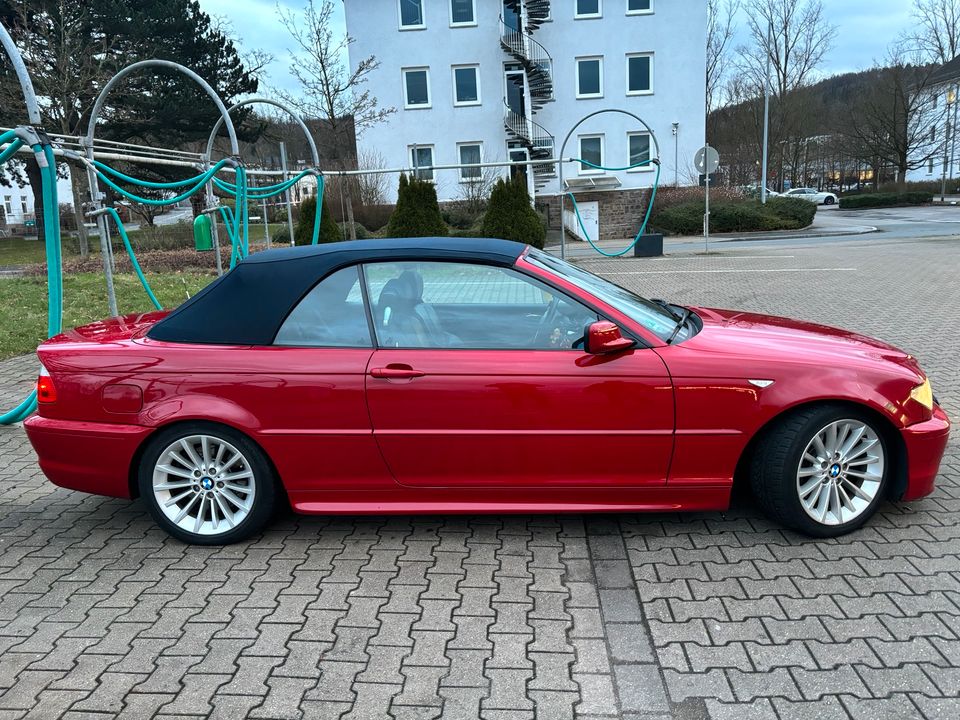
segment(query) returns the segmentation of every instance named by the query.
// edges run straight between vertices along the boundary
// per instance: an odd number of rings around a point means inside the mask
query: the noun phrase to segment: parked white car
[[[831,205],[836,203],[838,199],[835,193],[818,191],[812,188],[793,188],[784,193],[784,197],[794,197],[803,199],[818,204]]]

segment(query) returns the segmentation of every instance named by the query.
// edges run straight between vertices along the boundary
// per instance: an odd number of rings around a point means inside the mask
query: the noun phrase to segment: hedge
[[[295,245],[309,245],[312,241],[316,210],[316,199],[313,195],[306,198],[300,203],[298,220],[295,229]],[[322,200],[320,229],[318,243],[328,243],[341,241],[343,237],[337,224],[330,213],[325,195]]]
[[[933,193],[921,191],[911,191],[900,193],[872,193],[841,196],[839,204],[840,209],[852,209],[899,206],[904,205],[919,205],[931,203],[933,199]]]
[[[546,233],[545,227],[540,215],[532,206],[525,180],[519,174],[509,179],[499,178],[493,187],[483,220],[481,230],[482,236],[517,241],[542,249],[545,243]]]
[[[711,205],[710,232],[745,232],[801,229],[810,225],[817,210],[816,205],[805,200],[790,198],[771,198],[765,205],[755,200],[723,201]],[[703,229],[704,203],[698,200],[681,203],[661,210],[655,208],[650,226],[668,234],[687,235],[700,234]]]
[[[435,185],[427,180],[401,174],[399,180],[397,203],[386,227],[386,237],[398,238],[447,236],[447,228],[441,217]]]

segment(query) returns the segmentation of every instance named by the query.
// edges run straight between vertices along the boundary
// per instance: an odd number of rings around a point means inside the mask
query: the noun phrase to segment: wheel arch
[[[274,460],[261,444],[249,432],[232,424],[217,420],[212,420],[205,418],[178,418],[153,428],[149,434],[143,438],[133,455],[128,470],[128,486],[131,499],[139,498],[138,468],[147,448],[155,437],[160,433],[179,426],[195,424],[207,425],[213,428],[225,428],[242,435],[254,445],[263,455],[276,481],[275,486],[283,495],[284,500],[289,504],[285,487]]]
[[[818,399],[797,404],[783,410],[766,421],[752,436],[742,451],[734,471],[733,492],[742,493],[749,490],[749,479],[750,465],[760,440],[783,420],[791,415],[813,407],[829,405],[852,408],[869,416],[877,421],[877,427],[883,434],[888,447],[891,451],[891,473],[887,490],[887,499],[898,500],[904,493],[907,486],[907,449],[902,436],[892,421],[874,408],[867,404],[846,399]]]

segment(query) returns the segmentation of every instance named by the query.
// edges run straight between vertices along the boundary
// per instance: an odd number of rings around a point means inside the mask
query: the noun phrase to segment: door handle
[[[424,376],[426,373],[412,368],[411,366],[405,364],[391,363],[385,367],[379,368],[374,368],[370,371],[371,377],[382,379],[411,379]]]

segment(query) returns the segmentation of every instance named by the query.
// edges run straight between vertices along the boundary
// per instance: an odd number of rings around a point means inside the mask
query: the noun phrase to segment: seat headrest
[[[413,270],[406,270],[397,278],[405,287],[405,292],[409,293],[408,297],[418,301],[422,301],[423,287],[423,279],[421,274]]]

